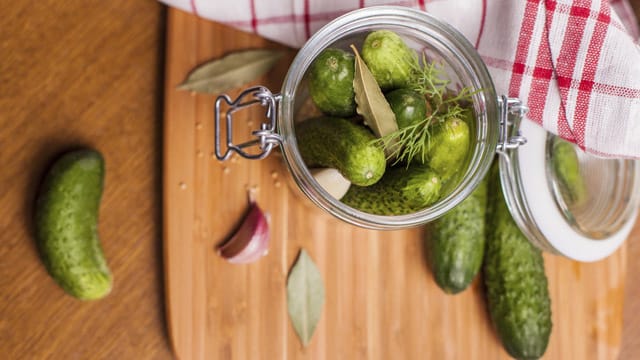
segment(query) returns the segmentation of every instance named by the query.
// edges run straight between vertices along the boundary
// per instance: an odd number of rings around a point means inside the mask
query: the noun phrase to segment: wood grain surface
[[[164,252],[169,329],[174,349],[180,359],[392,359],[508,359],[490,326],[480,282],[476,281],[471,290],[456,296],[445,295],[437,288],[423,260],[422,229],[388,232],[364,230],[344,223],[321,212],[296,192],[281,158],[275,155],[259,162],[238,158],[225,162],[218,162],[213,155],[213,97],[176,90],[176,86],[199,64],[238,49],[279,47],[269,41],[215,24],[177,10],[170,10],[167,27],[167,63],[164,152]],[[546,254],[545,259],[551,295],[554,327],[546,359],[616,359],[622,342],[623,301],[626,272],[626,246],[605,260],[589,265]],[[315,336],[307,348],[301,346],[289,321],[286,309],[285,283],[288,271],[300,248],[305,248],[316,261],[325,282],[326,302]],[[214,249],[229,236],[247,209],[247,188],[257,188],[257,203],[272,215],[272,240],[269,256],[249,265],[233,265],[218,256]],[[264,109],[256,108],[234,113],[234,139],[246,138],[263,121]],[[289,57],[267,76],[255,81],[278,93],[293,52],[289,51]],[[234,98],[240,90],[232,90],[229,95]]]
[[[163,7],[154,0],[17,1],[0,0],[0,160],[0,359],[173,359],[165,329],[161,227],[161,193],[162,113],[164,17]],[[96,147],[105,155],[107,163],[106,185],[100,218],[100,234],[115,280],[114,290],[109,297],[94,303],[81,303],[63,293],[46,273],[36,253],[30,221],[34,194],[42,174],[56,154],[81,144]],[[640,229],[636,228],[628,244],[628,276],[625,299],[623,341],[620,359],[640,359],[640,283],[634,280],[640,275]],[[217,315],[226,321],[222,334],[244,342],[256,335],[240,327],[237,335],[231,331],[234,317],[267,316],[235,301],[240,290],[233,290],[228,278],[217,285],[236,295],[227,300],[236,304],[235,313]],[[331,260],[314,254],[322,252],[307,244],[307,231],[301,227],[297,241],[313,249],[314,259],[326,269]],[[338,314],[328,319],[326,311],[319,331],[324,332],[341,318],[351,323],[354,314]],[[356,300],[342,291],[333,303],[345,304]],[[273,281],[279,281],[288,264],[279,265]],[[346,247],[331,257],[345,256],[354,249]],[[325,338],[328,345],[348,341],[335,338]],[[346,337],[350,339],[369,328],[361,327]],[[280,331],[290,325],[283,321],[275,327]],[[282,340],[275,331],[270,339],[275,343]],[[403,341],[400,334],[386,341]],[[222,38],[221,28],[213,39]],[[296,349],[296,343],[291,341],[286,345]],[[228,305],[212,303],[212,308]],[[246,351],[254,351],[257,342]],[[227,31],[224,36],[237,36]],[[287,252],[288,260],[295,255]]]
[[[165,330],[160,229],[160,195],[161,101],[164,25],[164,9],[157,1],[1,1],[0,34],[0,205],[0,359],[172,359]],[[32,235],[31,221],[35,191],[45,170],[57,154],[81,146],[91,146],[102,152],[106,162],[105,189],[101,206],[99,229],[105,253],[114,277],[114,289],[107,298],[95,302],[81,302],[65,294],[48,275],[38,257]]]

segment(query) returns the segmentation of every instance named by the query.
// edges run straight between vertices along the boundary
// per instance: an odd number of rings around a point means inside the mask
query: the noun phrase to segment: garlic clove
[[[250,210],[237,230],[230,238],[218,247],[218,253],[224,258],[231,263],[238,264],[250,263],[256,261],[260,258],[268,253],[270,237],[268,214],[264,213],[256,203],[252,201]]]
[[[323,189],[336,199],[339,200],[346,194],[351,184],[339,171],[333,168],[319,168],[315,169],[310,169],[311,174]]]

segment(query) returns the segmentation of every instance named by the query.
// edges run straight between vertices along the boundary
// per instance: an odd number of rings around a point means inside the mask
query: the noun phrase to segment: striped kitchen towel
[[[492,75],[498,93],[520,98],[530,107],[529,118],[549,131],[577,144],[590,153],[608,157],[640,158],[640,48],[635,41],[640,34],[635,16],[627,0],[412,0],[404,1],[382,0],[237,0],[229,2],[210,0],[160,0],[167,4],[215,21],[239,28],[294,47],[299,47],[318,29],[339,15],[361,7],[379,5],[399,5],[422,9],[451,24],[463,33],[477,49]]]

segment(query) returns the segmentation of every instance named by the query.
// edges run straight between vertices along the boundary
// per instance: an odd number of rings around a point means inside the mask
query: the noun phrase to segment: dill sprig
[[[409,81],[409,87],[415,91],[426,96],[436,102],[442,102],[445,91],[450,82],[445,76],[445,72],[441,63],[435,61],[429,62],[424,51],[422,54],[422,62],[418,62],[416,57],[412,63],[412,68],[413,72]]]
[[[376,140],[377,144],[385,149],[389,159],[395,159],[394,164],[404,162],[408,165],[413,159],[417,158],[424,163],[431,145],[431,131],[433,127],[452,118],[462,118],[467,110],[460,105],[471,100],[471,97],[479,91],[473,91],[466,86],[455,94],[447,88],[450,82],[445,76],[444,66],[438,62],[429,62],[423,52],[421,64],[415,57],[412,76],[409,82],[409,87],[415,91],[425,96],[430,106],[431,110],[423,120],[382,137]]]
[[[452,106],[446,107],[446,111],[441,111],[442,107],[438,108],[421,121],[401,129],[375,140],[377,144],[390,151],[387,152],[389,159],[395,159],[394,164],[401,162],[410,163],[416,156],[422,163],[426,162],[426,155],[431,145],[431,130],[433,125],[446,121],[448,119],[462,116],[465,110],[457,104],[454,103]],[[453,102],[453,100],[447,100],[447,102]]]

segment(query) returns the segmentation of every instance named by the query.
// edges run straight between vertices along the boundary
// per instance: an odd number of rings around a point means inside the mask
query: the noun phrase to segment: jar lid
[[[511,151],[501,153],[500,164],[502,186],[506,201],[514,219],[525,235],[537,246],[547,251],[580,261],[596,261],[609,255],[621,245],[630,233],[637,216],[640,197],[636,190],[640,184],[640,168],[638,161],[622,159],[606,159],[585,153],[572,144],[563,141],[525,118],[520,125],[514,123],[511,131],[519,130],[527,137],[527,144]]]

